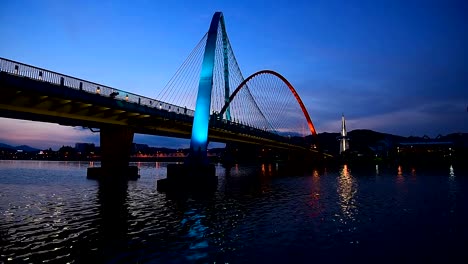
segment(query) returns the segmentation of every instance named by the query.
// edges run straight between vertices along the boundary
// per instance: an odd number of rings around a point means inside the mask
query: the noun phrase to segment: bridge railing
[[[64,87],[109,97],[124,101],[159,109],[186,115],[194,117],[194,110],[189,109],[157,100],[121,90],[66,75],[48,70],[3,58],[0,57],[0,71],[15,75],[49,83]]]

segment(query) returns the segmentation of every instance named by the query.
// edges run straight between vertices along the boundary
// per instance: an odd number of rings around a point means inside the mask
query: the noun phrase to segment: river
[[[436,169],[373,165],[364,169],[345,165],[335,168],[306,168],[302,170],[289,170],[278,164],[235,166],[229,170],[217,165],[218,186],[215,192],[201,194],[179,195],[160,193],[156,190],[156,180],[165,178],[167,164],[158,162],[136,163],[140,170],[141,178],[119,187],[102,186],[96,181],[86,179],[86,168],[100,165],[94,162],[19,161],[0,161],[0,262],[9,263],[271,263],[468,263],[468,176],[467,171],[449,166]]]

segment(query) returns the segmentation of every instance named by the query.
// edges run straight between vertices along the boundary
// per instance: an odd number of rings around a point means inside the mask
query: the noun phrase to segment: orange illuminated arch
[[[232,101],[239,91],[241,89],[245,86],[246,86],[247,81],[248,82],[255,77],[262,74],[270,74],[275,76],[282,80],[288,87],[296,99],[301,108],[304,115],[307,121],[310,130],[312,135],[315,136],[317,135],[314,126],[310,117],[301,99],[298,94],[294,88],[289,82],[289,81],[280,74],[274,71],[270,70],[261,70],[251,75],[244,80],[234,91],[229,98],[229,100],[223,107],[220,112],[220,116],[222,116]]]

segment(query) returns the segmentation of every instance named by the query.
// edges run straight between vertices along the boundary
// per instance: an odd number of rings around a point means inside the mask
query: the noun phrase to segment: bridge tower
[[[158,180],[158,190],[162,190],[207,189],[211,189],[217,185],[217,178],[215,175],[215,166],[209,163],[207,156],[208,136],[211,102],[211,98],[213,87],[213,80],[215,64],[216,48],[219,30],[222,34],[224,78],[224,101],[228,103],[230,92],[229,88],[228,41],[224,19],[222,12],[216,12],[213,16],[207,35],[206,44],[201,69],[193,123],[190,144],[190,152],[189,156],[184,164],[169,164],[167,168],[167,178]],[[230,121],[231,117],[229,108],[225,113],[225,118]]]
[[[224,19],[222,12],[216,12],[213,16],[208,33],[200,76],[197,98],[195,108],[195,112],[192,130],[190,147],[191,151],[190,155],[193,161],[207,163],[208,128],[210,114],[211,98],[213,83],[213,73],[215,65],[215,53],[219,27],[221,27],[222,40],[223,46],[224,77],[225,87],[225,101],[228,102],[230,93],[229,87],[228,50],[228,42]],[[225,113],[227,121],[231,119],[229,108]]]
[[[344,114],[342,114],[342,117],[341,134],[339,138],[340,146],[340,154],[345,151],[349,149],[349,145],[346,128],[345,119]]]

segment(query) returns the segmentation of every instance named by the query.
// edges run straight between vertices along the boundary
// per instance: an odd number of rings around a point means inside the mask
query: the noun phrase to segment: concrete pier
[[[91,179],[100,179],[103,177],[109,178],[110,177],[115,177],[126,178],[132,180],[139,178],[137,166],[129,166],[132,142],[133,142],[134,132],[131,128],[124,126],[105,126],[100,129],[101,162],[101,167],[88,168],[87,177]]]
[[[190,192],[205,191],[216,190],[218,180],[216,176],[215,164],[168,164],[167,171],[167,179],[162,179],[157,181],[157,190],[163,192]]]

